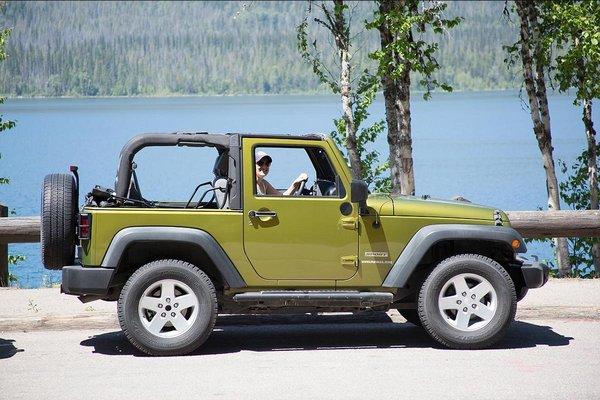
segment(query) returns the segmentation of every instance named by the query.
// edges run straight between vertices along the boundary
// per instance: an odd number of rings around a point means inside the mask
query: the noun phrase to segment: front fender
[[[442,224],[426,226],[420,229],[411,239],[394,264],[384,281],[382,286],[385,287],[395,288],[404,287],[421,260],[428,250],[436,243],[447,240],[482,240],[495,242],[506,243],[513,248],[512,243],[515,239],[519,241],[519,246],[514,252],[523,253],[527,251],[526,246],[520,234],[514,229],[509,227],[484,225]]]

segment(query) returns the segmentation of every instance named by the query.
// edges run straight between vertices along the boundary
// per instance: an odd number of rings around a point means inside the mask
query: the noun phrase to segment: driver
[[[270,166],[272,162],[272,159],[266,152],[260,151],[255,152],[256,168],[256,186],[257,194],[261,195],[278,196],[283,196],[291,195],[298,191],[302,182],[308,180],[308,175],[303,172],[293,181],[289,188],[282,193],[273,187],[265,178],[269,171]]]

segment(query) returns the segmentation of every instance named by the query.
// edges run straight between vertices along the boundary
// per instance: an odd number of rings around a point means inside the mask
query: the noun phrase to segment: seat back
[[[213,182],[214,194],[218,209],[229,208],[229,194],[231,185],[228,176],[228,172],[229,156],[227,150],[218,156],[213,169],[213,172],[215,176]]]

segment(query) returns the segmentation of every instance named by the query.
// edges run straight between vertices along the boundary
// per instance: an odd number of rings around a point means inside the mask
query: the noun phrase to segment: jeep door
[[[281,285],[290,280],[303,280],[307,286],[332,284],[334,280],[341,280],[351,278],[357,271],[358,231],[355,227],[357,212],[350,202],[350,188],[343,185],[344,178],[337,176],[334,166],[335,156],[325,141],[313,140],[309,141],[277,138],[247,138],[243,138],[243,157],[244,247],[246,255],[258,274],[265,279],[279,280]],[[255,156],[256,152],[266,152],[272,159],[272,164],[265,179],[273,186],[282,191],[290,186],[291,182],[302,172],[308,173],[309,177],[304,194],[281,196],[272,194],[262,195],[257,192],[257,185]]]

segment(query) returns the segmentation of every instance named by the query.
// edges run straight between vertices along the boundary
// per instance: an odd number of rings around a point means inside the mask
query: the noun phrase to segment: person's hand
[[[303,172],[294,180],[293,184],[295,189],[297,190],[300,186],[301,182],[306,181],[308,180],[308,176],[307,174]]]
[[[285,192],[281,193],[285,196],[293,195],[294,193],[298,192],[301,188],[304,189],[304,185],[301,183],[308,180],[308,175],[305,173],[301,173],[292,183],[288,189]]]

